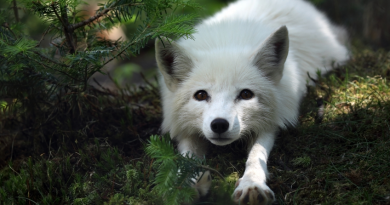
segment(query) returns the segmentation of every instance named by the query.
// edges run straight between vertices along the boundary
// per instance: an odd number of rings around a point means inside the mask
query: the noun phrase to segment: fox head
[[[155,43],[157,64],[162,77],[162,85],[167,87],[162,91],[164,114],[163,131],[169,131],[172,137],[184,137],[188,135],[197,135],[206,137],[212,143],[218,145],[226,145],[238,139],[248,137],[265,130],[275,124],[276,86],[282,78],[284,65],[288,54],[289,46],[288,31],[286,27],[282,26],[263,41],[256,49],[245,52],[238,52],[232,47],[224,47],[203,51],[190,50],[167,38],[157,39]]]

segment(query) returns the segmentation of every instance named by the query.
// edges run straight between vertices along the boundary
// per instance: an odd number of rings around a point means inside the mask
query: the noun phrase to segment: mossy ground
[[[33,119],[28,120],[9,115],[2,119],[0,145],[1,166],[0,177],[0,204],[164,204],[162,197],[153,192],[153,181],[158,168],[149,157],[145,155],[144,148],[150,135],[157,134],[161,120],[161,111],[157,88],[148,83],[147,87],[128,89],[133,92],[120,92],[110,95],[99,95],[99,100],[94,101],[92,97],[80,96],[98,105],[99,109],[92,106],[63,109],[64,114],[58,114],[43,126],[48,130],[34,129]],[[318,79],[316,87],[308,87],[309,93],[303,100],[298,126],[280,131],[268,163],[268,169],[271,174],[268,184],[275,193],[277,200],[274,204],[390,204],[390,53],[385,51],[375,51],[364,49],[353,49],[353,57],[347,65],[338,68],[325,77]],[[245,167],[245,144],[238,142],[229,146],[221,147],[213,146],[207,157],[207,164],[227,177],[226,183],[214,176],[212,190],[208,196],[202,199],[196,204],[233,204],[230,198],[236,179],[242,175]],[[55,120],[63,121],[63,126],[59,127]],[[22,127],[15,126],[21,121],[25,122]]]

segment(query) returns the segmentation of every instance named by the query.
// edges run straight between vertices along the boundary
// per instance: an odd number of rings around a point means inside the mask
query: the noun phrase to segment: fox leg
[[[178,146],[178,150],[183,156],[187,155],[199,157],[199,158],[203,158],[206,152],[207,148],[208,145],[206,140],[202,138],[198,137],[190,137],[179,140]],[[198,195],[197,198],[201,196],[205,196],[208,192],[211,185],[211,176],[209,170],[204,173],[200,172],[196,178],[192,179],[194,183],[193,187],[197,190]]]
[[[240,204],[261,205],[267,205],[271,204],[275,199],[273,191],[266,185],[267,171],[267,160],[270,152],[273,146],[275,138],[274,135],[274,131],[269,133],[264,133],[260,134],[251,148],[250,147],[248,158],[246,164],[246,168],[243,176],[236,183],[236,188],[232,196],[235,202]]]

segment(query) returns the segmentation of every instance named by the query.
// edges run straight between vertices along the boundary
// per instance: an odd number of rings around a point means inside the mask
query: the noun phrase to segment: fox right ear
[[[271,80],[276,83],[278,83],[282,77],[283,73],[284,65],[288,54],[289,48],[289,42],[288,31],[286,26],[282,26],[269,36],[263,43],[258,51],[254,59],[254,64]]]
[[[190,58],[185,54],[184,50],[179,45],[169,38],[164,37],[162,38],[156,38],[155,43],[156,59],[159,70],[163,76],[165,83],[169,90],[173,92],[177,89],[178,84],[184,80],[188,75],[190,71],[192,66],[192,62]]]

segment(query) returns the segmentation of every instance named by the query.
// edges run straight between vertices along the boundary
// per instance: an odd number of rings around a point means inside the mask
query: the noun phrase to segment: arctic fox
[[[305,95],[308,74],[315,79],[319,70],[323,74],[332,69],[333,64],[342,64],[349,59],[348,51],[340,40],[340,29],[334,26],[312,5],[302,0],[241,0],[231,4],[218,13],[197,25],[194,40],[182,38],[175,42],[166,38],[162,40],[156,39],[156,59],[161,76],[160,81],[163,111],[162,129],[164,133],[169,132],[171,137],[178,142],[178,149],[182,154],[189,153],[200,157],[205,154],[208,141],[216,145],[223,146],[240,139],[248,140],[248,157],[244,174],[236,183],[236,188],[232,196],[237,203],[270,204],[274,201],[274,192],[266,185],[267,173],[267,160],[274,143],[275,134],[279,127],[283,128],[297,123],[298,111],[301,98]],[[200,195],[207,194],[211,181],[202,179],[195,185]]]

